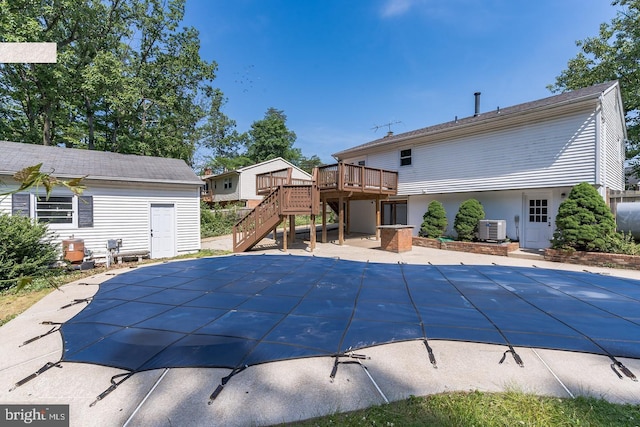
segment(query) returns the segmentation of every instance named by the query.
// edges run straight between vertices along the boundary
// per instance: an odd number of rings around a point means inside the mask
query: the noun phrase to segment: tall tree
[[[273,108],[269,108],[265,114],[264,118],[253,123],[248,133],[247,150],[246,156],[256,163],[279,157],[281,157],[297,165],[302,156],[300,149],[293,148],[296,138],[296,134],[287,128],[286,123],[287,118],[283,111]]]
[[[201,106],[211,89],[210,83],[215,77],[216,64],[202,59],[199,54],[199,34],[194,28],[178,28],[184,14],[185,0],[50,0],[41,2],[30,0],[0,0],[0,41],[43,41],[56,42],[58,47],[58,64],[0,64],[0,101],[6,106],[0,113],[0,138],[23,142],[72,145],[111,151],[181,158],[190,162],[199,136],[199,124],[208,111]]]
[[[628,139],[626,149],[626,158],[631,160],[637,174],[640,169],[640,161],[637,157],[640,153],[640,0],[613,0],[612,5],[621,7],[611,22],[601,24],[598,36],[593,37],[577,42],[577,46],[582,50],[569,62],[567,67],[556,79],[555,84],[549,86],[550,91],[557,92],[577,89],[595,84],[617,79],[620,83],[626,118],[628,133]]]
[[[205,166],[212,168],[213,173],[221,173],[227,170],[231,170],[251,164],[251,160],[244,156],[243,150],[247,141],[247,133],[239,133],[236,129],[236,124],[235,120],[231,119],[223,112],[223,108],[227,101],[222,92],[218,89],[213,89],[210,98],[209,112],[207,116],[207,121],[202,128],[202,138],[200,142],[201,146],[210,151],[210,157]]]

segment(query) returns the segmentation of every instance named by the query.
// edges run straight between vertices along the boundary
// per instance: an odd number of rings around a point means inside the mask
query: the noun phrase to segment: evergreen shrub
[[[447,227],[448,223],[444,206],[438,201],[434,200],[428,205],[428,209],[423,216],[423,222],[418,235],[422,237],[435,238],[441,237],[444,233]]]
[[[573,187],[566,199],[560,204],[556,218],[556,230],[551,242],[554,249],[570,249],[582,251],[608,252],[620,250],[624,239],[622,235],[616,231],[616,226],[614,216],[605,202],[594,187],[584,182]]]
[[[454,228],[456,231],[458,240],[465,241],[473,241],[478,230],[478,224],[479,220],[483,219],[485,215],[484,210],[480,202],[475,199],[468,199],[461,204],[454,220]]]
[[[30,276],[36,277],[42,276],[59,257],[57,244],[53,240],[53,235],[48,229],[46,224],[36,222],[29,218],[18,215],[14,216],[4,213],[0,213],[0,235],[2,239],[0,246],[0,289],[8,288],[16,284],[19,277]]]

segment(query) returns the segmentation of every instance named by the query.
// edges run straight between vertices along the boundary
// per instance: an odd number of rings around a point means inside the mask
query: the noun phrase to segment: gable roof
[[[86,180],[101,180],[137,182],[183,184],[202,185],[202,182],[184,160],[176,159],[126,154],[31,144],[0,141],[0,175],[12,175],[26,167],[42,163],[41,171],[52,174],[59,178],[87,177]]]
[[[238,175],[253,168],[265,165],[270,163],[274,163],[278,161],[284,162],[289,167],[296,169],[301,172],[309,176],[310,180],[312,176],[305,171],[294,165],[281,157],[277,157],[262,162],[250,165],[233,170],[217,174],[206,175],[201,178],[204,180],[214,178],[223,177],[229,175]]]
[[[584,88],[567,92],[541,99],[513,106],[490,111],[473,116],[439,124],[399,134],[385,137],[350,148],[333,154],[335,158],[342,158],[352,153],[367,149],[412,139],[418,137],[436,134],[463,127],[472,127],[510,118],[530,112],[547,110],[557,106],[568,104],[576,104],[588,100],[596,100],[604,93],[618,86],[618,81],[611,81]]]

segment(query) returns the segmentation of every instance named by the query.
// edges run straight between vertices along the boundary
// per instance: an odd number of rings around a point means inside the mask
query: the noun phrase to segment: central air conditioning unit
[[[502,241],[506,240],[506,220],[480,220],[478,227],[478,236],[479,240],[486,241]]]

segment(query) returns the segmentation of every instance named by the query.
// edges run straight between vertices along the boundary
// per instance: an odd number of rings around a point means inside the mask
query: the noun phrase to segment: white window
[[[74,224],[74,203],[73,196],[52,196],[47,199],[47,198],[43,196],[36,197],[36,217],[38,221],[51,224]]]
[[[34,218],[39,222],[48,224],[50,228],[58,229],[71,228],[86,228],[94,226],[93,200],[93,196],[66,196],[55,195],[48,198],[44,195],[35,195],[27,193],[18,193],[12,195],[12,215],[21,215]]]
[[[228,189],[232,188],[231,182],[231,178],[225,178],[224,181],[224,189]]]
[[[412,150],[410,149],[405,149],[400,151],[400,166],[407,166],[412,164]]]

